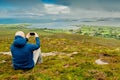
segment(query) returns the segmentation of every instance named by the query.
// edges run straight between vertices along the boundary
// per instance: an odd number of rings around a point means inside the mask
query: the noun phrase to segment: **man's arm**
[[[37,50],[39,47],[40,49],[40,40],[38,34],[34,32],[35,34],[36,44],[30,44],[30,46],[29,46],[32,51]],[[27,39],[31,36],[29,32],[26,36],[26,40],[29,40]]]
[[[30,44],[30,49],[33,51],[38,49],[39,47],[40,49],[40,41],[39,37],[34,38],[36,39],[36,44]]]

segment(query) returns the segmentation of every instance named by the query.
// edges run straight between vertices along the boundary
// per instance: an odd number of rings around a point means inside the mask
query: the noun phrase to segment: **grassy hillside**
[[[61,52],[66,54],[53,56],[44,57],[44,62],[41,64],[37,64],[33,69],[28,71],[17,70],[12,69],[11,58],[11,56],[5,55],[0,54],[0,79],[7,80],[120,80],[120,75],[119,77],[120,71],[120,57],[120,41],[118,40],[112,39],[108,39],[97,37],[92,37],[83,35],[75,34],[69,34],[64,31],[62,33],[61,31],[57,33],[55,32],[42,30],[28,29],[19,29],[22,30],[26,33],[30,31],[34,31],[38,32],[41,40],[41,46],[42,52]],[[14,37],[14,34],[18,29],[13,29],[8,31],[8,29],[6,29],[5,33],[4,31],[0,29],[0,30],[4,32],[0,33],[0,48],[1,46],[0,52],[7,51],[9,51],[10,44],[11,44]],[[100,59],[99,58],[110,63],[107,65],[97,65],[95,62],[96,59]],[[78,54],[69,55],[74,52],[77,52]],[[30,42],[34,42],[34,40],[35,39],[31,38]]]

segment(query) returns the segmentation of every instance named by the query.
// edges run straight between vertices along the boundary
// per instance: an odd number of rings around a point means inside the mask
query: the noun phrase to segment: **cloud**
[[[62,18],[65,14],[65,17],[73,17],[77,18],[86,17],[120,17],[120,4],[119,6],[120,0],[0,0],[0,18],[3,17],[19,17],[23,18],[21,17],[32,18],[39,18],[49,16],[58,15],[55,17],[59,17],[62,16]]]
[[[70,14],[74,17],[76,18],[87,17],[120,17],[120,4],[119,6],[120,0],[42,0],[42,2],[53,5],[61,5],[66,6],[68,7],[70,11],[69,14]],[[55,10],[54,12],[52,7],[52,9],[48,8],[48,12],[51,13],[53,12],[54,14]],[[59,11],[57,12],[56,13],[56,14],[60,12]]]
[[[119,6],[120,8],[119,2],[120,4],[120,0],[40,0],[43,2],[51,4],[64,5],[68,6],[72,8],[73,8],[77,9],[75,8],[79,9],[94,10],[99,10],[100,8],[100,10],[115,11],[120,11],[120,10]]]
[[[39,4],[34,5],[36,3],[35,1],[32,5],[32,6],[28,5],[30,7],[23,7],[25,6],[17,7],[13,7],[9,6],[9,8],[7,7],[1,8],[0,11],[0,15],[1,15],[3,16],[0,16],[0,18],[3,17],[10,17],[25,18],[39,18],[40,16],[40,18],[44,16],[46,17],[46,14],[48,16],[53,15],[51,16],[56,15],[58,15],[69,14],[70,10],[69,7],[62,5],[50,4],[46,4],[39,2]],[[21,3],[16,2],[19,4]],[[13,4],[12,1],[11,4]],[[7,3],[9,3],[8,1]],[[16,3],[15,1],[14,3]],[[33,4],[34,6],[33,8]],[[3,15],[4,14],[4,16]]]
[[[70,13],[70,11],[69,7],[61,5],[49,4],[44,4],[44,5],[46,12],[46,13],[51,14],[65,14]]]
[[[100,10],[111,11],[109,12],[114,11],[116,11],[114,12],[120,11],[120,4],[119,6],[120,0],[42,0],[43,2],[51,4],[64,5],[68,6],[72,9],[78,9],[93,10]]]
[[[117,14],[120,14],[120,4],[119,6],[120,0],[67,0],[69,4],[69,8],[71,9],[71,13],[75,15],[73,16],[82,17],[120,17],[120,15]],[[56,0],[59,1],[61,0]]]
[[[35,17],[36,18],[37,17],[44,16],[44,7],[43,3],[42,3],[38,0],[0,0],[0,18],[5,18],[10,17],[8,18],[12,17],[10,18],[14,17],[13,18],[15,17],[20,18],[26,17],[27,18],[31,18]],[[3,6],[4,4],[8,6]]]

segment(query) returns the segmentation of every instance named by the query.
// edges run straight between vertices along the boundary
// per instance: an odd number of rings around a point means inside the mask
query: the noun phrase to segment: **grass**
[[[81,25],[75,25],[80,28],[79,29],[75,31],[72,31],[83,35],[96,36],[107,38],[112,38],[120,40],[120,35],[119,37],[120,33],[120,27],[104,26],[91,26]]]
[[[61,31],[56,33],[56,31],[54,32],[45,31],[40,29],[21,29],[19,30],[23,30],[26,33],[30,31],[35,31],[39,34],[41,41],[41,46],[42,52],[52,52],[54,51],[59,52],[63,52],[67,54],[53,56],[43,57],[44,61],[42,64],[38,64],[31,70],[27,71],[19,70],[14,70],[12,67],[11,58],[12,57],[8,55],[4,55],[0,54],[0,79],[7,80],[120,80],[120,75],[119,77],[120,71],[120,66],[119,68],[120,58],[120,42],[119,40],[111,39],[107,39],[99,37],[93,37],[76,34],[69,34],[65,32],[63,34]],[[8,51],[10,50],[9,48],[13,40],[14,36],[14,34],[18,29],[5,29],[7,30],[3,33],[0,33],[1,37],[0,35],[0,52]],[[99,58],[101,58],[101,59],[106,61],[110,63],[107,65],[99,65],[95,64],[95,60]],[[78,52],[78,54],[70,55],[72,56],[68,56],[66,55],[74,52]],[[31,38],[30,42],[34,42],[35,41]],[[2,62],[3,60],[7,61],[3,63]]]

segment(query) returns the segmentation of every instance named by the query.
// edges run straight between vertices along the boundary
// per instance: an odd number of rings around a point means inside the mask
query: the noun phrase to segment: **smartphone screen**
[[[30,35],[35,35],[35,33],[30,33]]]

